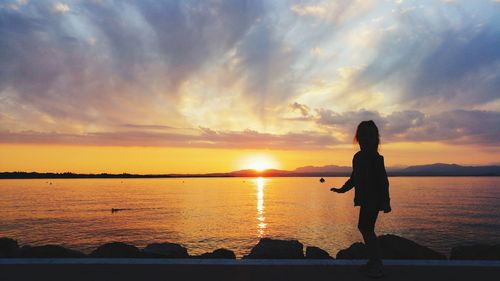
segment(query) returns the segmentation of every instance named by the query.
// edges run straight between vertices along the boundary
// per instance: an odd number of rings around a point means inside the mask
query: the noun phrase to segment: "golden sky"
[[[351,144],[355,129],[360,120],[374,120],[380,129],[383,144],[381,151],[390,167],[441,162],[474,165],[500,163],[500,7],[498,1],[377,1],[175,1],[156,2],[140,1],[12,1],[0,3],[0,62],[0,171],[172,173],[220,172],[248,168],[269,168],[292,169],[302,166],[349,165],[357,147]]]
[[[196,173],[225,172],[242,169],[271,168],[292,170],[298,167],[309,165],[319,166],[332,165],[350,166],[353,154],[357,151],[354,145],[347,145],[341,148],[325,150],[298,150],[232,149],[176,148],[151,147],[83,146],[51,145],[1,145],[0,150],[0,171],[21,171],[62,172],[71,171],[81,173],[99,173],[103,172],[112,173]],[[430,163],[429,159],[436,159],[435,163],[442,159],[448,159],[447,163],[472,164],[483,164],[484,159],[498,159],[499,155],[498,150],[486,151],[478,154],[476,149],[466,146],[448,147],[444,145],[429,143],[417,145],[413,143],[385,144],[380,151],[385,157],[387,166],[403,166]]]

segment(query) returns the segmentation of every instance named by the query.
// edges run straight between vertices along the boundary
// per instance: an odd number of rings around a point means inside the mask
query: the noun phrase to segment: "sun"
[[[266,154],[253,154],[245,156],[241,159],[240,164],[240,168],[245,169],[252,169],[258,171],[256,172],[261,172],[270,169],[275,169],[279,167],[280,166],[277,160],[270,155]]]
[[[261,162],[255,162],[254,164],[253,162],[253,167],[250,167],[253,169],[259,172],[261,172],[270,168],[271,168],[267,163]]]

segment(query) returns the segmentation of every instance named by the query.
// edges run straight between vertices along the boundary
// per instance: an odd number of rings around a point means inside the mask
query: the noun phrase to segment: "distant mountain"
[[[464,166],[453,164],[436,163],[434,164],[409,166],[405,168],[397,167],[386,167],[389,176],[500,176],[500,165],[480,166]],[[318,167],[312,166],[307,166],[298,168],[293,171],[292,174],[305,174],[321,176],[347,176],[351,173],[352,169],[351,167],[331,165]]]
[[[293,172],[284,170],[270,169],[262,171],[257,171],[253,169],[244,169],[246,170],[231,171],[233,172],[223,173],[213,173],[205,174],[205,175],[213,177],[217,176],[226,177],[260,177],[258,176],[275,177],[292,176]]]
[[[349,176],[353,168],[345,166],[328,165],[326,166],[306,166],[297,168],[291,171],[271,169],[259,172],[251,169],[219,173],[191,174],[149,174],[145,175],[133,174],[109,174],[105,173],[99,174],[54,173],[20,172],[0,172],[0,179],[31,178],[166,178],[207,177],[293,177],[318,177],[341,176]],[[500,176],[500,165],[480,166],[463,166],[455,164],[434,163],[436,164],[410,166],[405,168],[395,167],[394,168],[388,167],[387,172],[389,176]]]
[[[402,175],[409,176],[413,175],[418,176],[482,176],[500,176],[500,165],[488,166],[463,166],[455,164],[434,163],[436,164],[410,166],[406,168],[392,171],[392,175]]]

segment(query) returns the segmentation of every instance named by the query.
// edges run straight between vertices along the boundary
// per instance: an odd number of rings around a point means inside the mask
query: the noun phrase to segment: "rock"
[[[242,257],[245,259],[299,259],[304,258],[303,249],[303,245],[296,240],[278,240],[267,238],[262,238],[257,245],[253,247],[249,255]]]
[[[306,249],[306,253],[305,257],[308,259],[332,259],[334,258],[330,256],[329,253],[322,249],[317,247],[312,246],[308,246]]]
[[[196,258],[218,259],[236,259],[235,253],[233,251],[222,248],[220,249],[214,250],[213,252],[209,253],[205,253],[199,256],[196,256]]]
[[[500,260],[500,244],[494,245],[476,244],[478,245],[463,246],[453,247],[451,251],[450,259],[459,260]]]
[[[405,238],[394,235],[387,234],[379,237],[379,239],[382,251],[382,257],[385,259],[426,259],[437,260],[446,259],[445,255],[437,252],[427,247],[423,246]]]
[[[100,246],[90,254],[91,257],[102,258],[139,258],[144,256],[137,247],[125,243],[119,242],[111,242],[113,243],[108,243]]]
[[[381,257],[384,259],[428,259],[437,260],[446,259],[446,256],[427,247],[418,244],[410,240],[394,235],[380,235],[379,240],[381,248]],[[367,259],[368,257],[367,249],[363,243],[358,242],[353,244],[347,249],[342,250],[338,252],[336,258],[339,259]]]
[[[5,237],[1,237],[0,240],[0,258],[12,258],[17,256],[19,251],[19,247],[17,241],[13,239]]]
[[[355,242],[357,243],[352,244],[349,248],[341,250],[337,253],[336,258],[337,259],[366,259],[368,255],[364,244],[360,242]]]
[[[172,243],[154,243],[147,245],[143,250],[143,252],[152,255],[152,257],[173,258],[187,258],[189,257],[188,252],[186,248],[178,244]]]
[[[65,248],[61,246],[55,245],[45,245],[41,246],[23,246],[20,251],[20,257],[25,258],[83,258],[87,256],[83,253],[78,251]]]

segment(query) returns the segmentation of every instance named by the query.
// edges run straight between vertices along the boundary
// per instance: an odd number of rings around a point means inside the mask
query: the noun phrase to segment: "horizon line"
[[[262,170],[253,168],[246,168],[222,172],[212,172],[190,173],[178,173],[174,172],[154,173],[144,173],[122,172],[76,172],[70,171],[58,172],[46,171],[48,172],[30,171],[0,171],[0,174],[11,173],[24,173],[53,174],[66,174],[89,175],[130,175],[149,176],[172,175],[200,175],[223,174],[227,174],[241,172],[253,172],[257,173],[276,172],[287,172],[303,174],[306,173],[339,173],[339,171],[323,172],[299,172],[295,170],[303,168],[324,168],[334,166],[340,168],[353,168],[350,166],[330,164],[328,165],[317,166],[311,165],[300,166],[293,169],[289,169],[267,168]],[[484,164],[479,165],[469,164],[446,163],[442,162],[434,162],[436,163],[409,165],[399,165],[387,166],[385,170],[401,170],[413,167],[440,165],[458,166],[462,168],[466,168],[471,167],[475,168],[492,167],[500,167],[500,163]]]

